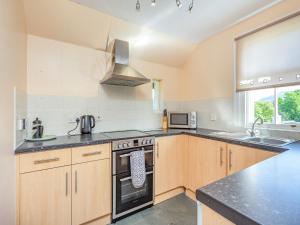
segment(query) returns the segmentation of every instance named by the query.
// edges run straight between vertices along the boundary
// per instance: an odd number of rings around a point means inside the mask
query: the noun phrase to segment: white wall
[[[14,139],[14,99],[13,90],[15,85],[19,91],[26,91],[26,38],[25,19],[23,13],[23,8],[22,1],[16,0],[1,0],[0,3],[0,81],[0,100],[1,104],[0,113],[0,122],[1,126],[0,133],[0,225],[11,225],[15,224],[15,195],[16,191],[15,178],[15,172]]]
[[[97,123],[94,132],[105,131],[131,129],[153,129],[161,127],[161,114],[154,113],[152,109],[151,84],[146,84],[135,88],[114,86],[99,85],[99,82],[104,76],[106,69],[106,57],[104,52],[88,48],[40,37],[29,35],[28,40],[28,119],[30,127],[32,122],[37,116],[41,119],[45,126],[46,134],[64,135],[76,124],[68,122],[84,114],[92,114],[101,118]],[[130,63],[138,70],[150,78],[162,79],[162,92],[164,101],[164,105],[172,108],[176,107],[175,102],[180,99],[180,94],[182,70],[175,68],[147,62],[139,60],[135,60]]]

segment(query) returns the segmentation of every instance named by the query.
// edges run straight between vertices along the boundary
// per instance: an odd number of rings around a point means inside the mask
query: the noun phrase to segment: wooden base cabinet
[[[211,140],[197,137],[190,136],[188,140],[188,146],[186,162],[187,167],[186,176],[186,182],[185,184],[186,188],[195,193],[197,189],[208,184],[220,179],[226,176],[226,143]]]
[[[64,167],[56,168],[38,171],[22,174],[20,176],[20,197],[19,201],[20,211],[20,225],[70,225],[71,223],[71,166],[66,166]]]
[[[72,225],[79,225],[93,220],[97,218],[102,217],[111,213],[111,177],[110,172],[111,168],[109,159],[105,159],[96,161],[78,164],[72,166]]]
[[[228,160],[227,167],[228,175],[230,175],[241,170],[242,170],[259,162],[272,157],[276,155],[277,153],[259,149],[256,149],[248,147],[238,145],[228,144],[227,148]]]
[[[234,225],[234,223],[233,223],[222,216],[213,210],[208,207],[204,205],[202,205],[202,225]]]
[[[101,145],[89,146],[71,149],[65,149],[35,153],[17,155],[17,167],[18,171],[17,178],[18,189],[17,212],[17,225],[79,225],[83,224],[87,225],[105,225],[110,223],[111,217],[111,154],[110,143]]]
[[[185,155],[186,145],[187,136],[183,135],[177,135],[175,136],[171,136],[159,138],[156,138],[155,159],[155,196],[157,196],[173,190],[179,187],[184,187],[184,159]]]

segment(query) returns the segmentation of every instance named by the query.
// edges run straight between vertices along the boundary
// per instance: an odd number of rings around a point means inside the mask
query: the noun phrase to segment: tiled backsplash
[[[85,114],[90,114],[95,116],[97,121],[96,126],[93,131],[96,132],[117,130],[136,129],[144,130],[161,128],[161,114],[152,111],[152,100],[137,100],[132,94],[130,89],[121,87],[116,90],[109,90],[114,92],[114,96],[107,94],[99,93],[99,97],[74,97],[52,96],[40,96],[28,95],[28,116],[29,128],[31,128],[31,123],[37,116],[43,121],[46,134],[65,135],[70,130],[75,127],[76,123],[70,123],[78,117]],[[164,106],[169,110],[197,111],[198,115],[198,126],[206,128],[219,129],[230,126],[232,112],[231,99],[219,99],[215,101],[197,101],[165,102]],[[210,118],[212,114],[216,115],[216,121],[211,121]],[[78,128],[75,133],[80,133]]]
[[[233,126],[233,98],[219,98],[217,99],[202,100],[194,101],[186,101],[180,102],[180,109],[187,111],[197,111],[197,126],[202,128],[217,129],[222,129],[220,130],[228,129]]]
[[[136,129],[140,129],[144,130],[151,129],[156,129],[161,127],[161,113],[154,113],[152,109],[152,101],[141,100],[117,99],[106,100],[96,97],[89,98],[83,97],[71,97],[49,96],[28,96],[28,117],[29,129],[32,127],[32,121],[38,116],[43,122],[46,134],[65,135],[70,130],[75,127],[76,123],[70,121],[75,121],[79,116],[86,114],[94,115],[96,118],[96,126],[93,130],[93,132],[97,132],[117,130]],[[173,110],[177,110],[176,106],[179,105],[172,102],[168,102],[164,105]],[[79,128],[74,132],[79,134]],[[28,135],[30,135],[30,130],[29,130]]]

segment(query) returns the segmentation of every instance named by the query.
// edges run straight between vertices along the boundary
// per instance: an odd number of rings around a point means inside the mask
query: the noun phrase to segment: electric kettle
[[[95,117],[91,115],[85,115],[81,116],[81,134],[91,134],[92,132],[92,128],[96,127],[95,126]]]

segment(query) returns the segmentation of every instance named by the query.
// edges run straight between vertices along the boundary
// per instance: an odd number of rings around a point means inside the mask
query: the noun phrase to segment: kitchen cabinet
[[[34,153],[17,155],[18,170],[17,179],[18,188],[17,215],[18,220],[16,224],[25,225],[39,225],[43,224],[48,225],[76,225],[83,224],[94,225],[92,224],[102,225],[110,223],[111,217],[111,155],[110,144],[88,146],[71,149],[64,149]]]
[[[72,167],[72,224],[77,225],[102,217],[111,213],[111,174],[110,159],[105,159],[74,165]]]
[[[226,176],[226,143],[221,142],[197,137],[190,136],[188,140],[187,158],[186,165],[187,163],[186,180],[185,187],[194,193],[195,193],[197,189],[222,178]]]
[[[241,170],[253,165],[259,162],[274,156],[278,153],[273,152],[264,150],[247,147],[238,145],[228,144],[227,149],[228,147],[227,154],[228,161],[227,166],[228,175],[230,175]]]
[[[155,196],[165,193],[174,189],[178,187],[183,187],[184,171],[184,153],[185,147],[184,147],[186,136],[182,135],[179,136],[170,136],[166,137],[156,138],[155,161]]]
[[[208,207],[204,205],[202,205],[202,225],[234,225],[234,223],[233,223],[222,216],[213,210]]]
[[[20,183],[19,193],[20,199],[19,198],[20,210],[19,208],[20,215],[20,225],[39,225],[43,224],[52,225],[71,225],[71,166],[66,166],[62,167],[44,170],[21,174],[19,183]]]

